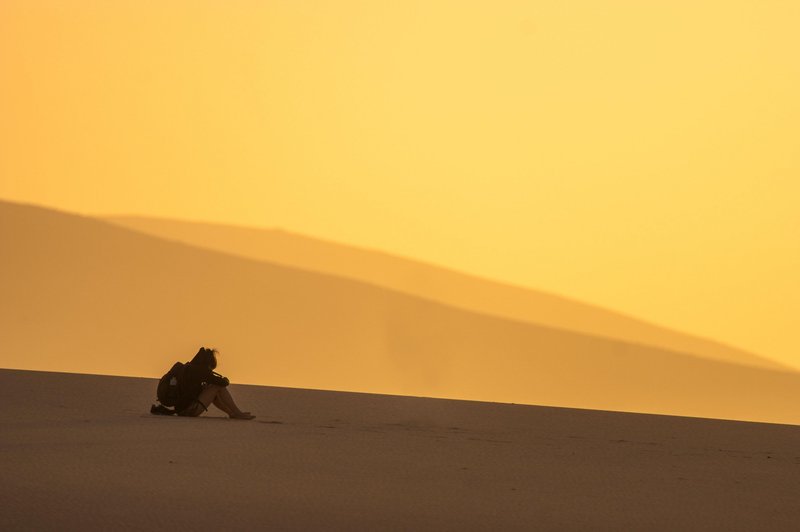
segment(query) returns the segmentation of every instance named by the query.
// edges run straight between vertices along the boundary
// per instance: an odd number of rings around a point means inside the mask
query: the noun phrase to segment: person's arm
[[[211,371],[208,381],[209,384],[213,384],[224,387],[229,385],[229,379],[215,372]]]

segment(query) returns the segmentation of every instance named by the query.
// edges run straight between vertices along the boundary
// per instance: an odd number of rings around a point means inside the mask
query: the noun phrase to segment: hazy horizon
[[[795,405],[800,373],[758,362],[752,355],[718,347],[710,358],[706,342],[671,336],[688,350],[631,342],[624,331],[642,329],[646,338],[655,331],[640,323],[544,295],[528,294],[528,305],[537,315],[564,314],[561,328],[484,313],[486,299],[516,299],[513,293],[497,292],[498,286],[462,281],[450,271],[439,277],[435,271],[411,278],[413,283],[478,294],[478,305],[456,306],[368,282],[244,257],[150,235],[98,219],[3,201],[0,205],[0,242],[6,251],[0,283],[0,323],[5,324],[3,367],[100,374],[159,376],[173,360],[186,360],[200,343],[221,348],[220,367],[234,382],[318,389],[352,391],[761,421],[797,423]],[[594,327],[606,321],[607,334],[586,334],[580,317],[588,315]],[[389,272],[398,268],[394,258],[381,269]],[[366,257],[344,253],[348,262]]]
[[[277,231],[307,239],[315,240],[333,245],[341,245],[364,251],[411,261],[489,282],[507,286],[514,289],[529,290],[550,294],[556,297],[602,309],[668,329],[733,348],[751,352],[765,359],[796,370],[800,368],[800,362],[795,362],[794,359],[785,360],[739,345],[724,338],[716,338],[695,330],[682,330],[671,324],[660,322],[645,316],[638,316],[602,302],[582,300],[572,295],[542,288],[527,286],[503,279],[496,279],[453,265],[442,264],[422,258],[401,255],[390,249],[373,248],[357,244],[338,241],[295,231],[289,228],[277,226],[265,227],[251,226],[233,222],[217,222],[173,216],[160,216],[129,213],[96,213],[72,211],[68,209],[31,202],[20,202],[31,206],[54,210],[100,220],[138,220],[156,222],[160,220],[170,222],[211,226],[252,231]],[[201,238],[185,239],[177,238],[187,243],[221,251],[221,247],[199,242]],[[255,253],[234,253],[243,256],[258,256],[257,250]],[[137,230],[143,230],[135,224],[123,224]],[[158,230],[146,231],[151,234],[160,235]],[[311,268],[325,271],[324,266]],[[0,201],[9,200],[0,196]],[[643,342],[644,346],[653,343]]]
[[[0,197],[92,215],[133,214],[262,227],[272,227],[424,261],[506,283],[551,292],[733,345],[800,368],[800,345],[795,316],[800,315],[799,179],[800,70],[796,60],[800,7],[784,2],[654,2],[606,1],[465,3],[448,0],[396,4],[350,0],[312,3],[215,4],[181,1],[145,6],[131,0],[63,4],[49,0],[10,0],[0,3]]]

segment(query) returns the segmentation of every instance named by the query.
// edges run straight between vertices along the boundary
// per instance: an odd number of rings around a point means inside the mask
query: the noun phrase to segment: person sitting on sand
[[[205,412],[212,403],[232,418],[248,420],[256,417],[249,412],[244,412],[239,409],[227,388],[230,380],[214,372],[217,365],[217,350],[202,347],[190,362],[186,364],[180,380],[180,386],[176,409],[179,416],[187,416],[196,417]]]

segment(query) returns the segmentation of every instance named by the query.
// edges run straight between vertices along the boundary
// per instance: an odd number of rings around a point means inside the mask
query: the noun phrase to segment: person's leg
[[[197,399],[207,407],[213,404],[232,418],[241,419],[251,419],[255,417],[246,412],[242,412],[236,405],[232,397],[225,387],[218,386],[212,384],[205,387]]]
[[[206,411],[206,407],[198,401],[194,401],[192,404],[177,413],[178,416],[191,417],[195,417],[199,416]]]
[[[212,404],[213,404],[229,415],[233,415],[234,411],[226,407],[226,405],[220,405],[217,398],[221,389],[225,388],[212,384],[204,387],[198,397],[198,401],[204,405],[206,409]]]
[[[234,400],[227,387],[223,387],[217,395],[216,399],[221,402],[224,403],[227,408],[235,412],[236,414],[245,416],[250,414],[250,412],[244,412],[239,409]]]

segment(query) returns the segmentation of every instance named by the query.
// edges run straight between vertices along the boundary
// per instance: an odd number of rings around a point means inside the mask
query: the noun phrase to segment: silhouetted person
[[[199,416],[213,404],[232,418],[249,420],[256,417],[248,412],[241,411],[235,403],[227,387],[230,381],[225,377],[214,372],[217,365],[216,350],[202,347],[192,360],[186,365],[180,380],[178,399],[176,405],[176,410],[179,416]]]

